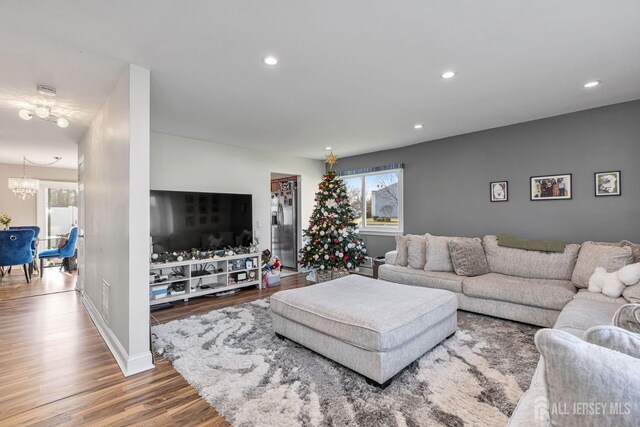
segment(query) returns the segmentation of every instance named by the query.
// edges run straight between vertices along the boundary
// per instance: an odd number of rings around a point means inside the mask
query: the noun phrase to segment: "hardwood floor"
[[[39,277],[38,273],[35,272],[31,279],[31,283],[26,282],[22,268],[12,268],[12,272],[4,277],[0,283],[0,301],[22,298],[32,296],[43,295],[74,290],[76,282],[76,272],[70,273],[62,272],[57,268],[46,268],[43,279]]]
[[[228,425],[225,419],[216,413],[177,372],[167,360],[159,356],[155,357],[156,368],[128,378],[123,377],[114,359],[92,323],[82,304],[80,295],[75,291],[0,300],[0,426],[45,425],[88,425],[111,426],[146,425],[162,426],[167,425],[189,426],[194,425],[219,426]],[[266,297],[280,290],[303,286],[308,283],[302,275],[284,277],[282,285],[266,290],[251,289],[220,297],[201,298],[152,312],[152,325]]]

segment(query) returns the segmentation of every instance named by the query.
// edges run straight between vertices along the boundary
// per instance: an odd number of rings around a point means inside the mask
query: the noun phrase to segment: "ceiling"
[[[2,0],[0,10],[0,161],[19,161],[23,153],[42,161],[59,154],[67,166],[75,162],[75,146],[128,62],[151,69],[151,126],[153,131],[319,159],[328,145],[342,156],[396,147],[640,98],[640,3],[636,0],[605,2],[598,0],[562,0],[551,2],[512,0],[459,1],[305,0],[172,1],[160,0],[54,0],[50,1]],[[71,124],[66,130],[38,120],[22,121],[16,116],[20,103],[33,101],[37,82],[57,87],[56,105],[68,112]],[[280,64],[271,68],[260,61],[265,55],[277,55]],[[585,89],[582,85],[593,78],[603,81],[597,88]],[[457,76],[447,81],[439,77],[445,70],[456,70]],[[417,122],[425,125],[420,131],[412,128]]]

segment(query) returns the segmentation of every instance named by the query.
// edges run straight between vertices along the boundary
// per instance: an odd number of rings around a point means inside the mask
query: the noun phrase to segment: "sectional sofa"
[[[424,268],[396,265],[397,251],[388,252],[385,257],[385,264],[379,267],[379,279],[403,284],[448,290],[456,294],[459,302],[459,309],[564,331],[581,339],[586,329],[601,325],[610,325],[614,314],[623,304],[640,303],[640,283],[627,288],[622,296],[614,298],[587,290],[589,277],[596,265],[603,266],[612,271],[623,265],[640,261],[640,247],[626,243],[609,243],[587,242],[581,245],[573,244],[566,245],[563,253],[548,253],[503,247],[499,245],[497,236],[488,235],[481,239],[490,273],[472,277],[461,276],[452,271],[429,271]],[[510,426],[522,426],[549,425],[536,416],[537,405],[544,396],[546,388],[543,363],[541,360],[534,375],[530,388],[521,399],[510,421]],[[429,249],[427,241],[427,258]]]

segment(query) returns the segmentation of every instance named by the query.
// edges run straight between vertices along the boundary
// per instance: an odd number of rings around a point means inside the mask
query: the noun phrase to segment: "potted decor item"
[[[262,252],[262,268],[264,272],[263,275],[263,284],[266,289],[270,286],[275,286],[280,284],[280,272],[282,265],[279,258],[276,256],[272,256],[271,252],[268,249]]]
[[[5,230],[7,230],[12,220],[11,216],[5,213],[6,214],[0,214],[0,224],[2,224],[3,225]]]

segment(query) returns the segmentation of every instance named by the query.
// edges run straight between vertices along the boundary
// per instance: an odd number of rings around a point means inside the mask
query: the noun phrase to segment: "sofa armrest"
[[[397,251],[393,250],[395,251],[390,251],[385,254],[385,264],[387,264],[394,265],[395,263],[397,252]]]

